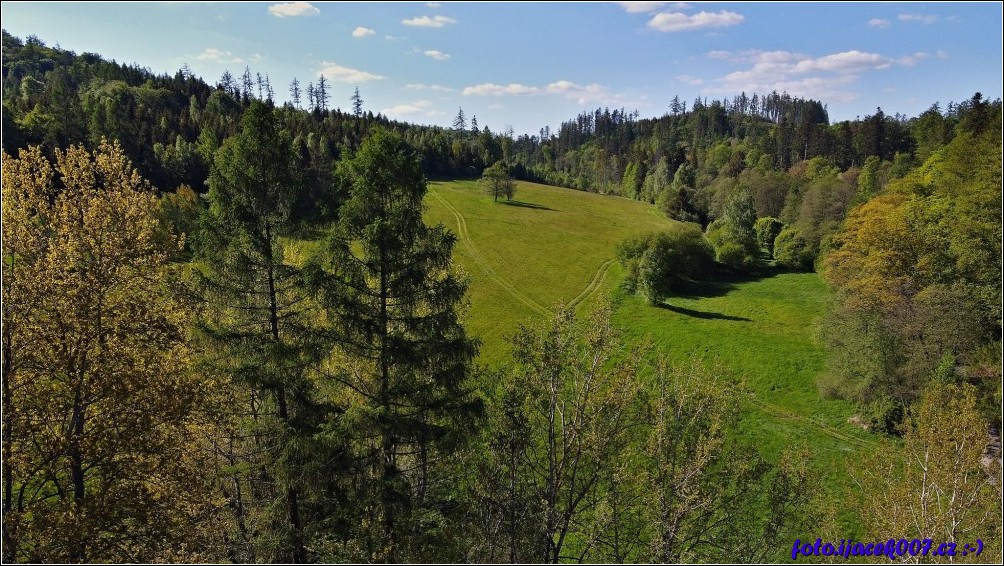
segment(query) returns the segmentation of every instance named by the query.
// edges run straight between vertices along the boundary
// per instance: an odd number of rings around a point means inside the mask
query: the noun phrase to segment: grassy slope
[[[544,320],[558,304],[589,304],[588,300],[601,292],[609,293],[616,285],[615,245],[629,235],[671,228],[673,222],[656,213],[652,206],[634,201],[522,182],[518,184],[515,204],[497,203],[482,193],[474,181],[431,182],[426,200],[426,221],[433,224],[441,222],[459,236],[454,256],[470,277],[469,298],[472,306],[467,321],[468,332],[483,339],[481,362],[496,363],[504,360],[509,352],[503,337],[517,330],[519,323]]]
[[[724,284],[688,286],[658,309],[635,297],[620,296],[614,322],[632,339],[649,339],[673,361],[683,363],[693,353],[710,362],[716,361],[747,385],[753,395],[740,428],[741,439],[776,457],[784,447],[805,445],[815,453],[813,464],[826,493],[836,495],[847,478],[844,465],[852,455],[875,444],[873,438],[846,421],[854,408],[846,402],[820,399],[814,382],[823,369],[824,351],[813,339],[815,324],[824,307],[828,292],[817,274],[779,274],[758,280]],[[623,273],[614,258],[614,246],[629,234],[671,228],[672,223],[650,206],[639,202],[520,182],[517,197],[524,207],[495,203],[468,180],[431,183],[426,221],[443,223],[459,235],[455,258],[471,277],[471,310],[467,318],[468,332],[483,339],[481,362],[504,362],[508,349],[503,338],[524,322],[542,320],[555,304],[586,300],[600,293],[615,294]],[[853,529],[853,512],[844,512],[845,525]]]

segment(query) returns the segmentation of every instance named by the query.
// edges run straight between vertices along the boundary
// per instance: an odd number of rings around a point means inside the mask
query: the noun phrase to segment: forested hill
[[[1001,465],[987,432],[1001,426],[1002,104],[979,95],[909,118],[883,113],[831,125],[825,103],[774,93],[669,103],[665,116],[642,120],[635,111],[598,109],[534,136],[495,133],[459,109],[452,128],[410,125],[371,113],[358,90],[340,111],[325,80],[288,85],[292,103],[276,104],[281,86],[249,68],[209,85],[184,68],[171,77],[3,33],[2,292],[3,560],[30,562],[746,563],[786,560],[806,540],[887,540],[986,545],[987,562],[1001,563]],[[535,314],[510,337],[498,366],[481,366],[473,316],[499,330],[499,312],[516,301]],[[652,202],[648,205],[512,181],[511,177]],[[728,367],[702,359],[710,343],[733,351]],[[842,399],[839,409],[818,412],[817,394]],[[613,300],[586,306],[583,299],[617,286]],[[480,192],[471,181],[428,183],[431,176],[481,178]],[[837,442],[811,447],[808,427]],[[577,285],[563,265],[582,263]],[[548,226],[531,241],[510,237]],[[783,452],[770,451],[772,438],[785,440]],[[753,418],[766,436],[748,435]],[[480,277],[486,293],[467,292]],[[567,307],[540,304],[565,297]]]
[[[35,36],[22,40],[3,31],[3,148],[11,153],[30,144],[41,144],[48,150],[82,142],[94,148],[102,137],[119,140],[130,158],[159,189],[171,190],[183,183],[203,191],[211,153],[238,128],[240,117],[253,99],[274,100],[276,91],[289,92],[293,101],[280,107],[281,120],[294,139],[303,163],[322,178],[344,151],[354,149],[375,123],[399,132],[422,153],[427,174],[476,176],[484,168],[502,159],[518,178],[591,191],[618,194],[651,202],[672,197],[667,192],[681,164],[692,168],[693,189],[704,189],[722,175],[738,179],[746,169],[757,175],[787,170],[802,161],[821,156],[841,171],[865,166],[870,158],[878,158],[896,176],[922,161],[952,138],[955,125],[982,102],[978,97],[942,108],[936,103],[918,118],[885,114],[881,109],[861,119],[830,124],[825,103],[781,94],[738,94],[731,99],[682,101],[674,96],[662,118],[639,119],[637,111],[598,109],[564,122],[556,132],[542,127],[538,136],[493,132],[459,110],[452,129],[396,123],[367,109],[358,94],[345,102],[352,110],[332,109],[331,86],[321,76],[316,84],[273,85],[267,76],[247,68],[238,76],[227,72],[213,85],[193,76],[186,66],[173,76],[156,74],[139,66],[108,61],[94,53],[76,53],[47,45]],[[720,206],[698,194],[695,202],[685,203],[704,223],[720,214]]]

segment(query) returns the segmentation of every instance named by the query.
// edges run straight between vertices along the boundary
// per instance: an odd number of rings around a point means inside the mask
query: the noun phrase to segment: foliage
[[[3,155],[3,357],[4,559],[33,562],[102,562],[212,559],[212,500],[203,470],[204,454],[186,442],[195,432],[209,381],[188,369],[190,357],[185,334],[187,308],[172,290],[167,262],[178,252],[178,242],[157,219],[157,201],[150,184],[135,171],[119,145],[102,142],[94,155],[78,145],[57,153],[54,167],[37,146],[20,152],[19,158]]]
[[[933,155],[919,170],[891,183],[885,192],[852,211],[822,266],[828,281],[838,290],[840,301],[833,316],[861,329],[863,338],[886,352],[881,365],[865,375],[853,368],[866,366],[858,357],[858,349],[834,348],[833,379],[848,383],[842,389],[859,393],[858,401],[869,395],[886,396],[905,406],[913,401],[947,356],[958,361],[952,378],[974,383],[988,396],[998,389],[997,379],[979,372],[970,375],[965,368],[970,357],[1000,333],[1001,224],[1000,219],[1001,163],[995,156],[1000,154],[999,129],[992,128],[977,136],[961,130],[947,147]],[[830,325],[836,330],[825,335],[836,346],[845,339],[837,329],[845,325]]]
[[[726,205],[721,218],[709,225],[706,234],[707,239],[715,248],[716,260],[733,268],[747,270],[755,264],[758,249],[754,227],[756,220],[755,206],[751,195],[747,192],[741,191],[730,199]]]
[[[768,254],[773,255],[775,243],[775,240],[784,227],[783,223],[775,218],[769,216],[759,218],[755,221],[754,227],[757,243],[760,249],[766,250]]]
[[[353,158],[340,162],[338,174],[350,188],[350,197],[340,210],[338,225],[309,269],[311,284],[324,306],[335,348],[326,366],[328,388],[347,407],[337,429],[348,438],[348,458],[353,462],[350,513],[356,520],[350,533],[358,559],[385,561],[432,561],[444,539],[431,537],[431,529],[447,531],[452,523],[449,486],[455,480],[445,475],[445,462],[463,445],[472,426],[476,426],[479,406],[467,383],[478,342],[468,338],[458,316],[467,285],[451,269],[455,236],[441,225],[427,228],[422,219],[422,202],[427,187],[416,152],[397,135],[378,130],[368,138]]]
[[[479,558],[483,561],[592,562],[642,562],[716,559],[758,561],[773,555],[779,541],[788,538],[805,524],[806,509],[799,492],[810,487],[810,477],[801,460],[806,454],[790,454],[776,468],[749,450],[736,451],[729,438],[738,421],[742,393],[716,371],[696,362],[688,369],[669,366],[665,361],[652,365],[645,349],[628,348],[609,324],[609,307],[599,306],[588,318],[575,318],[568,310],[559,311],[551,323],[535,329],[524,327],[512,338],[515,366],[504,375],[501,391],[489,408],[490,426],[486,428],[488,450],[479,467],[474,496],[481,502]]]
[[[548,326],[538,329],[523,327],[512,338],[514,367],[505,379],[502,399],[509,400],[493,412],[498,427],[490,444],[492,448],[481,482],[484,496],[500,517],[488,526],[484,537],[493,543],[487,557],[512,562],[556,562],[572,559],[578,552],[589,551],[572,546],[588,526],[598,498],[603,498],[602,483],[621,461],[631,427],[637,417],[632,408],[639,385],[635,378],[639,361],[635,354],[614,362],[614,356],[621,357],[620,346],[609,323],[609,309],[599,308],[588,320],[577,321],[570,310],[559,311]]]
[[[712,259],[712,249],[697,226],[693,225],[684,225],[675,230],[632,237],[619,243],[616,252],[619,262],[627,269],[628,275],[623,285],[632,292],[636,290],[645,296],[649,303],[655,305],[671,293],[675,282],[684,279],[703,278],[709,276]]]
[[[985,456],[988,439],[986,421],[977,406],[977,390],[970,385],[932,384],[924,393],[906,425],[903,451],[888,444],[855,467],[855,476],[862,487],[861,499],[866,528],[866,536],[899,539],[928,539],[956,543],[960,549],[980,539],[986,544],[980,559],[998,563],[1001,558],[1001,468],[998,460]]]
[[[507,166],[501,160],[489,167],[485,170],[479,182],[487,195],[492,196],[494,201],[497,202],[500,196],[505,197],[510,202],[515,194],[515,183],[509,174]]]
[[[281,236],[290,229],[293,206],[302,184],[288,138],[280,132],[272,109],[256,101],[243,116],[239,134],[227,139],[216,155],[209,181],[209,207],[204,217],[196,251],[197,295],[204,305],[198,321],[205,369],[221,377],[232,401],[218,420],[220,427],[216,444],[218,482],[233,512],[226,533],[230,555],[241,561],[261,560],[302,562],[308,559],[308,541],[319,520],[308,512],[312,502],[303,494],[310,487],[321,487],[325,482],[309,474],[311,458],[325,459],[328,446],[309,444],[325,414],[308,371],[317,364],[318,339],[311,323],[314,314],[306,300],[300,270],[286,262]]]
[[[799,228],[792,226],[787,226],[778,233],[773,243],[773,256],[777,264],[788,269],[799,271],[810,270],[814,259],[814,255],[803,237]]]

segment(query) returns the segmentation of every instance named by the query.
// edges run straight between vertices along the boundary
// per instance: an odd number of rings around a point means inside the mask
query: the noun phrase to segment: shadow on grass
[[[497,201],[501,204],[509,206],[520,207],[541,210],[556,211],[556,209],[537,204],[530,203],[519,201]]]
[[[700,311],[672,305],[664,303],[660,303],[657,307],[695,318],[717,320],[726,320],[733,321],[752,322],[749,318],[727,315],[720,313]]]
[[[699,280],[687,279],[679,279],[675,280],[672,287],[671,296],[692,299],[719,297],[726,295],[737,288],[739,284],[747,283],[771,278],[789,272],[772,265],[760,264],[745,272],[719,264],[715,266],[707,277]]]

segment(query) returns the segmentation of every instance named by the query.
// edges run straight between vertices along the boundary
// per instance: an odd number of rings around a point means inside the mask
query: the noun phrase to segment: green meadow
[[[521,323],[545,320],[558,305],[588,305],[597,294],[611,294],[620,279],[613,253],[617,243],[630,235],[668,229],[676,224],[649,205],[632,200],[520,182],[513,202],[495,202],[482,192],[475,181],[430,182],[425,202],[427,224],[442,223],[456,234],[455,261],[468,275],[470,309],[466,319],[468,332],[483,340],[480,361],[494,364],[505,359],[509,352],[504,337],[515,331]]]
[[[686,364],[695,356],[720,368],[725,377],[743,382],[750,398],[740,428],[740,442],[756,446],[766,455],[776,457],[786,447],[807,447],[814,453],[813,464],[828,491],[846,480],[845,463],[853,453],[875,444],[875,440],[848,420],[855,408],[848,402],[820,398],[815,380],[825,368],[825,351],[815,338],[817,322],[824,310],[829,293],[818,274],[768,271],[759,278],[685,285],[657,308],[618,289],[624,273],[613,257],[616,244],[629,235],[673,228],[673,223],[650,205],[625,199],[519,182],[515,203],[494,202],[472,181],[431,182],[426,200],[426,222],[444,224],[459,236],[454,258],[470,279],[469,308],[466,318],[468,331],[482,340],[481,363],[501,363],[509,353],[505,338],[522,323],[540,323],[560,304],[587,307],[597,295],[606,294],[615,300],[614,322],[630,341],[647,341],[673,363]]]

